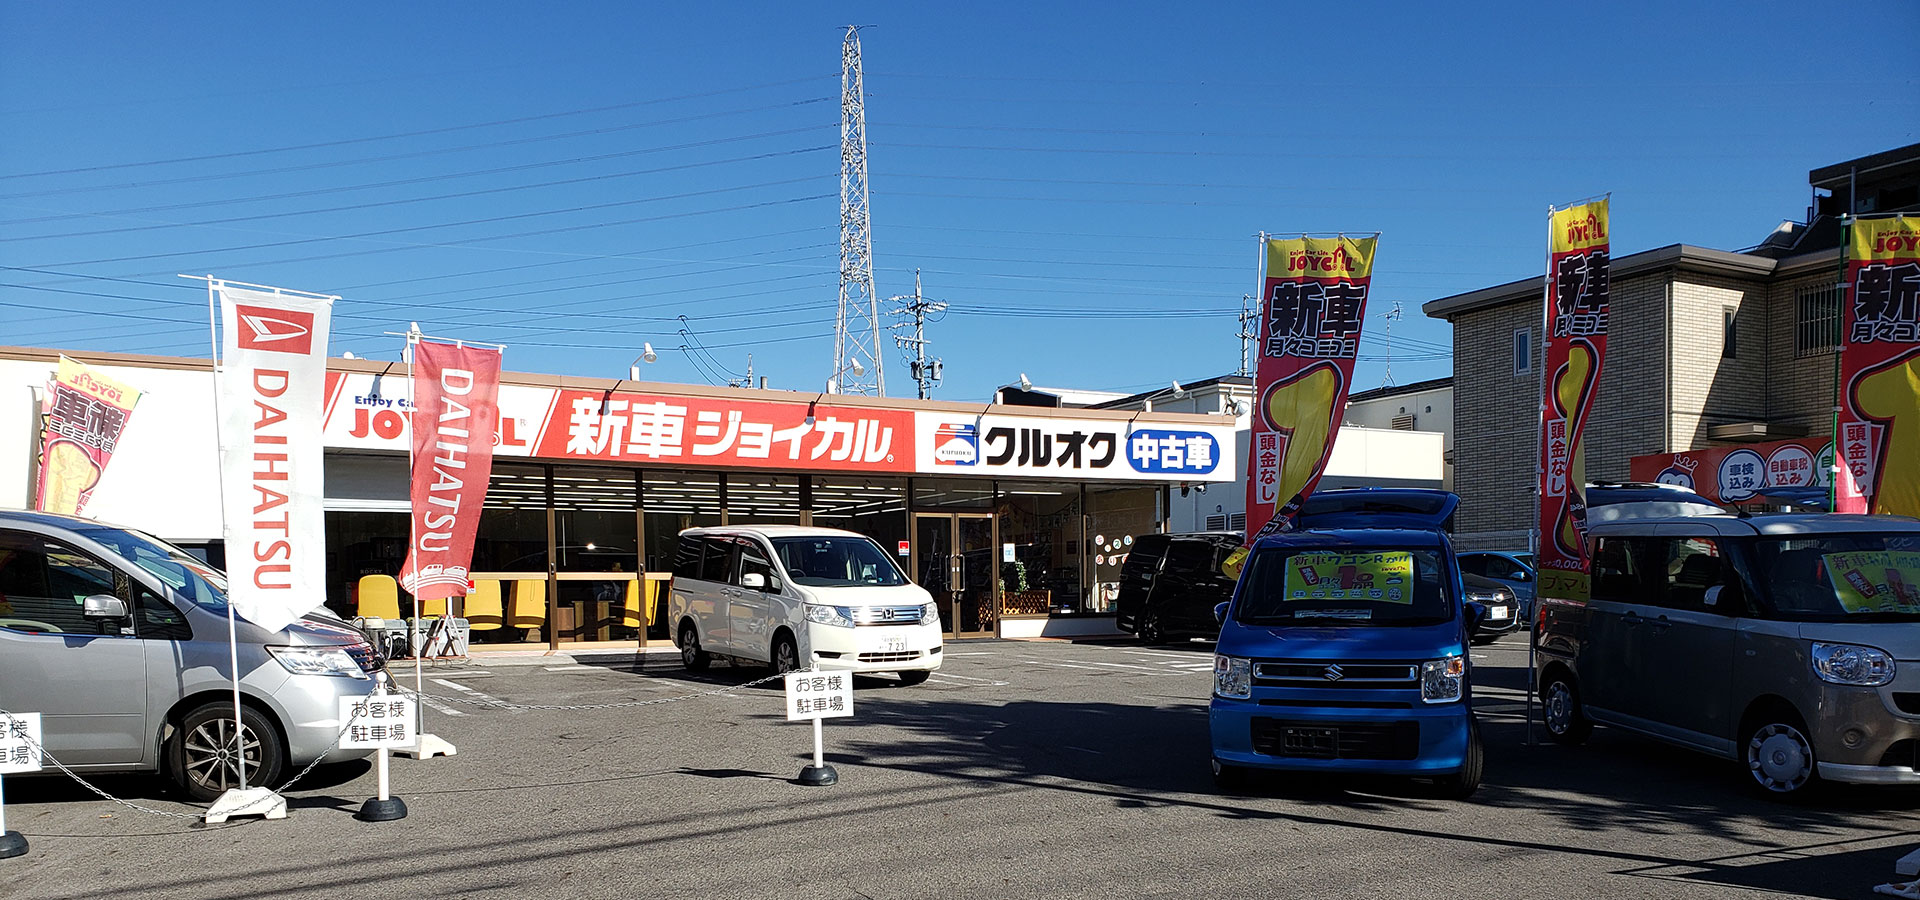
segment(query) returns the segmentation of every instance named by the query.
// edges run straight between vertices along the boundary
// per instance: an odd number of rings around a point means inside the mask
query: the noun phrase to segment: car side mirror
[[[764,575],[760,573],[746,573],[741,576],[741,586],[748,589],[767,591],[767,581]]]
[[[1463,605],[1466,619],[1466,629],[1470,634],[1478,629],[1487,620],[1488,610],[1483,603],[1476,601],[1468,601]]]
[[[1213,615],[1216,621],[1216,624],[1223,625],[1226,619],[1230,604],[1229,602],[1223,602],[1213,606]]]
[[[1533,573],[1522,571],[1516,574],[1515,580],[1522,583],[1529,583],[1533,581]]]
[[[117,596],[102,594],[96,594],[84,598],[82,608],[83,617],[87,619],[101,619],[118,620],[125,619],[128,614],[125,602]]]

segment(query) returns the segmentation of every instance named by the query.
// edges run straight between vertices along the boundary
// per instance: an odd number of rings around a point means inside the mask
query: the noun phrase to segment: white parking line
[[[1096,666],[1119,668],[1151,672],[1163,672],[1166,666],[1153,666],[1074,659],[1072,663]]]
[[[966,652],[944,652],[943,655],[949,657],[972,656],[988,656],[995,655],[993,651],[970,651]]]
[[[596,672],[609,671],[601,667],[581,665],[573,666],[551,667],[543,667],[546,672]]]
[[[1006,686],[1010,682],[1000,681],[987,681],[979,679],[970,679],[970,681],[960,681],[950,680],[958,676],[948,676],[943,673],[933,673],[929,679],[935,683],[965,688],[989,686]]]
[[[505,701],[461,684],[436,677],[432,681],[445,687],[456,690],[474,697],[479,700],[502,707],[508,706]],[[519,710],[509,709],[511,713]]]
[[[999,681],[956,674],[944,671],[937,671],[931,674],[937,677],[956,679],[994,685],[1004,685],[1008,682]]]
[[[1021,661],[1028,664],[1056,667],[1073,668],[1091,671],[1106,672],[1109,670],[1097,666],[1087,665],[1078,665],[1067,663],[1059,663],[1028,659]]]
[[[420,699],[427,706],[443,714],[453,716],[465,716],[464,712],[441,703],[431,698],[422,696]]]

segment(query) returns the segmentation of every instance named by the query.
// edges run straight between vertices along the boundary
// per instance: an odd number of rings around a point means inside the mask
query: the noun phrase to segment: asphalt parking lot
[[[689,701],[610,710],[512,711],[472,704],[582,705],[665,698],[731,686],[767,673],[721,665],[695,678],[680,672],[676,657],[430,670],[428,693],[468,700],[431,714],[430,729],[460,746],[457,758],[393,761],[394,784],[412,812],[404,821],[368,825],[350,817],[375,788],[368,762],[325,766],[289,794],[289,819],[204,826],[133,813],[60,778],[7,779],[8,824],[30,838],[30,855],[0,862],[5,897],[335,897],[756,897],[809,898],[982,897],[1740,897],[1764,894],[1864,898],[1920,840],[1920,793],[1841,789],[1810,805],[1782,805],[1746,795],[1732,765],[1601,730],[1586,748],[1526,747],[1521,688],[1526,652],[1521,635],[1475,651],[1477,703],[1490,749],[1485,787],[1468,803],[1435,800],[1414,783],[1275,780],[1243,795],[1216,792],[1207,771],[1206,705],[1211,648],[989,641],[950,643],[945,668],[920,687],[863,679],[852,718],[827,722],[827,750],[842,783],[819,789],[789,783],[811,754],[810,729],[784,721],[778,686],[744,687]],[[155,808],[192,813],[146,778],[103,778],[102,787]]]

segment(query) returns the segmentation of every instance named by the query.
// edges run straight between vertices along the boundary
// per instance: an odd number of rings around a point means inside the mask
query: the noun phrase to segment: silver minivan
[[[196,800],[209,801],[238,784],[224,576],[184,551],[144,534],[80,518],[24,511],[0,511],[0,710],[41,713],[45,750],[63,763],[81,772],[160,771]],[[242,739],[250,785],[272,787],[335,746],[341,726],[338,697],[369,694],[382,661],[360,630],[318,613],[273,634],[240,620],[237,630],[243,713]],[[334,751],[330,759],[365,757],[366,751]]]
[[[1819,781],[1920,785],[1920,520],[1887,516],[1815,515],[1717,516],[1624,519],[1590,526],[1591,596],[1587,603],[1542,598],[1536,674],[1548,733],[1561,743],[1579,743],[1598,722],[1737,761],[1756,787],[1771,795],[1798,795]]]

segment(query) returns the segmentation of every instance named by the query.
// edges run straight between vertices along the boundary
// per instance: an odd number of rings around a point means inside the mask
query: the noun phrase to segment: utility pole
[[[858,26],[848,26],[843,43],[841,188],[840,193],[840,278],[833,371],[829,384],[840,393],[884,396],[884,380],[879,353],[880,323],[874,286],[869,213],[869,193],[864,112],[864,90]]]
[[[914,293],[910,295],[898,295],[890,298],[890,302],[904,302],[903,306],[889,311],[891,315],[911,317],[912,337],[894,335],[895,342],[906,354],[919,399],[928,399],[932,388],[939,384],[943,375],[943,361],[938,358],[928,361],[926,350],[928,341],[924,336],[924,328],[929,316],[944,312],[949,306],[944,302],[927,300],[922,293],[920,271],[916,268]],[[908,322],[896,322],[889,328],[898,329],[909,327]]]
[[[1238,337],[1241,344],[1240,367],[1236,374],[1245,377],[1254,375],[1251,348],[1258,339],[1258,309],[1251,294],[1243,294],[1243,308],[1239,315],[1239,330]]]
[[[1390,386],[1394,384],[1392,372],[1392,325],[1403,317],[1402,303],[1395,300],[1391,310],[1382,316],[1385,322],[1385,329],[1384,334],[1386,350],[1386,363],[1382,386]]]

